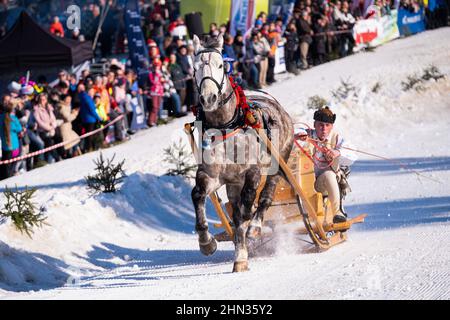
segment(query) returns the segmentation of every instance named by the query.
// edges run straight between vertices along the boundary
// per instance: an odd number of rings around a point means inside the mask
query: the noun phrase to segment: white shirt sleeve
[[[343,148],[344,147],[351,147],[345,140],[339,136],[338,139],[337,146],[336,144],[336,149],[340,151],[339,161],[339,165],[342,166],[349,166],[353,164],[358,158],[356,153],[353,151]]]

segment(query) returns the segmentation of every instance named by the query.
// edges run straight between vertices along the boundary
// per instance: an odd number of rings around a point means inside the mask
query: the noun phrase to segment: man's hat
[[[330,110],[328,106],[325,106],[316,111],[315,111],[313,119],[317,121],[334,124],[334,123],[336,119],[336,114],[335,114]]]

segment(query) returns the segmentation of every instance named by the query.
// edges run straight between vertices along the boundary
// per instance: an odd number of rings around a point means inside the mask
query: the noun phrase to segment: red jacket
[[[53,34],[57,33],[55,32],[58,31],[59,31],[61,35],[61,37],[64,37],[64,29],[61,23],[59,22],[55,23],[55,22],[51,24],[50,28],[50,32]]]
[[[150,90],[150,94],[153,96],[163,96],[164,94],[164,87],[162,82],[163,76],[161,71],[159,70],[154,70],[149,73],[149,78],[151,83]]]

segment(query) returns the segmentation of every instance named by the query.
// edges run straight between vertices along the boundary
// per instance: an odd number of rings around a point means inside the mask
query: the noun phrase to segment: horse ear
[[[194,34],[193,39],[193,44],[195,53],[196,53],[200,50],[201,46],[200,40],[196,34]]]
[[[220,49],[221,50],[222,50],[224,42],[223,34],[219,34],[218,38],[217,39]]]

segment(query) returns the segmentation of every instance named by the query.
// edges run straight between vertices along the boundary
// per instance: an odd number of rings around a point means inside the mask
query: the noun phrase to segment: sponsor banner
[[[375,16],[371,18],[358,21],[355,25],[353,29],[353,34],[357,47],[369,46],[371,47],[378,46],[382,44],[390,41],[400,36],[399,29],[397,23],[397,10],[392,10],[390,15],[386,15],[381,17],[377,17]]]
[[[393,40],[399,37],[400,35],[397,23],[397,10],[392,10],[390,15],[385,15],[380,18],[379,21],[381,25],[381,34],[375,39],[370,43],[370,46],[378,46]]]
[[[132,120],[130,125],[130,129],[136,131],[142,129],[146,127],[145,114],[143,107],[144,103],[141,95],[137,95],[137,96],[132,98],[130,102],[130,106],[131,106],[133,112],[132,115]]]
[[[404,9],[400,9],[398,13],[398,28],[401,35],[409,35],[414,34],[425,31],[424,10],[422,7],[417,13],[412,13]]]
[[[235,36],[237,31],[239,30],[244,34],[253,27],[255,19],[255,0],[233,0],[231,4],[231,12],[230,31],[233,36]]]
[[[355,44],[358,46],[368,44],[382,34],[381,25],[377,19],[363,19],[365,20],[360,20],[355,23],[353,30],[353,36],[355,40]]]
[[[138,76],[139,84],[144,85],[148,79],[149,57],[145,39],[140,24],[140,14],[139,5],[137,0],[128,0],[125,9],[125,25],[128,43],[129,55],[132,67],[136,72]]]

